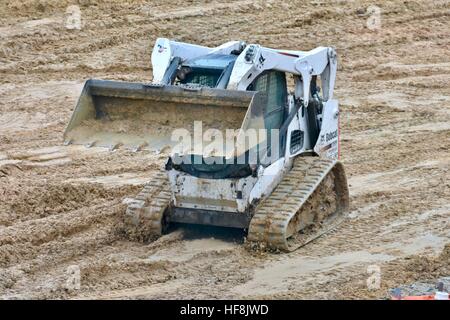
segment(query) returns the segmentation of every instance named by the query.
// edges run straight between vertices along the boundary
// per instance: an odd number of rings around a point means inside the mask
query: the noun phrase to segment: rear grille
[[[304,135],[303,131],[299,130],[293,130],[291,133],[291,140],[290,149],[290,153],[293,154],[299,151],[303,146]]]

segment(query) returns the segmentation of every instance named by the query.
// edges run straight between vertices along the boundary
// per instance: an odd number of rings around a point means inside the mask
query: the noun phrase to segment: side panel
[[[248,203],[258,202],[268,196],[274,189],[282,179],[285,168],[285,159],[287,158],[282,157],[272,164],[266,168],[264,170],[262,173],[258,174],[258,179],[256,183],[251,191]]]
[[[322,121],[322,125],[319,136],[318,140],[313,150],[322,157],[330,159],[338,159],[339,155],[339,109],[337,100],[330,100],[325,103]]]

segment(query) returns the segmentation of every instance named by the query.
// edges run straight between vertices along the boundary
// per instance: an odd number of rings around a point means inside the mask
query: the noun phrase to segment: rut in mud
[[[442,252],[450,237],[450,155],[450,56],[450,1],[395,1],[378,3],[381,9],[381,27],[373,30],[367,26],[369,1],[325,2],[237,0],[226,3],[196,0],[187,7],[184,1],[79,1],[82,15],[82,30],[65,29],[66,9],[72,1],[40,0],[13,1],[5,0],[0,5],[0,190],[0,298],[385,298],[390,288],[428,278],[431,282],[438,277],[448,276],[448,268],[441,261],[449,257]],[[62,135],[85,80],[90,77],[145,82],[151,81],[150,54],[156,36],[211,46],[240,39],[276,48],[309,50],[319,45],[335,47],[340,58],[335,94],[341,105],[341,151],[350,186],[350,215],[347,223],[307,246],[289,254],[254,253],[245,249],[242,232],[218,228],[178,227],[153,243],[137,243],[124,240],[117,231],[117,222],[125,207],[123,200],[136,196],[149,177],[163,166],[165,155],[145,151],[138,153],[62,145]],[[366,288],[367,268],[372,265],[380,266],[382,287],[372,291]],[[68,282],[79,271],[80,289],[68,286]]]

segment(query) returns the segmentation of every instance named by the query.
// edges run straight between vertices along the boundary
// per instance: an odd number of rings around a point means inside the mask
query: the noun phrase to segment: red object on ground
[[[425,295],[421,296],[406,296],[398,298],[396,297],[391,297],[391,300],[435,300],[435,295]]]

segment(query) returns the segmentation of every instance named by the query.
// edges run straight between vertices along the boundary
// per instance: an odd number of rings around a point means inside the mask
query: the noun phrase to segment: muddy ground
[[[391,288],[419,281],[430,282],[449,275],[450,213],[450,1],[292,1],[288,2],[240,0],[223,3],[203,0],[181,1],[26,0],[22,1],[3,0],[0,4],[0,298],[19,298],[270,298],[387,298]],[[290,254],[255,254],[242,247],[243,233],[219,228],[176,228],[155,242],[144,244],[125,241],[115,227],[124,210],[123,199],[134,196],[164,161],[165,156],[146,151],[139,153],[62,145],[62,133],[70,117],[84,81],[90,77],[138,81],[151,81],[150,53],[156,37],[164,37],[211,46],[238,39],[278,48],[309,50],[319,45],[337,47],[339,66],[335,95],[341,103],[342,157],[350,183],[351,208],[347,222],[310,245]],[[82,16],[82,30],[70,30],[65,27],[66,7],[78,3]],[[373,4],[381,9],[381,26],[367,25],[367,8]],[[381,275],[379,288],[367,288],[378,269]],[[80,271],[80,289],[68,284]]]

